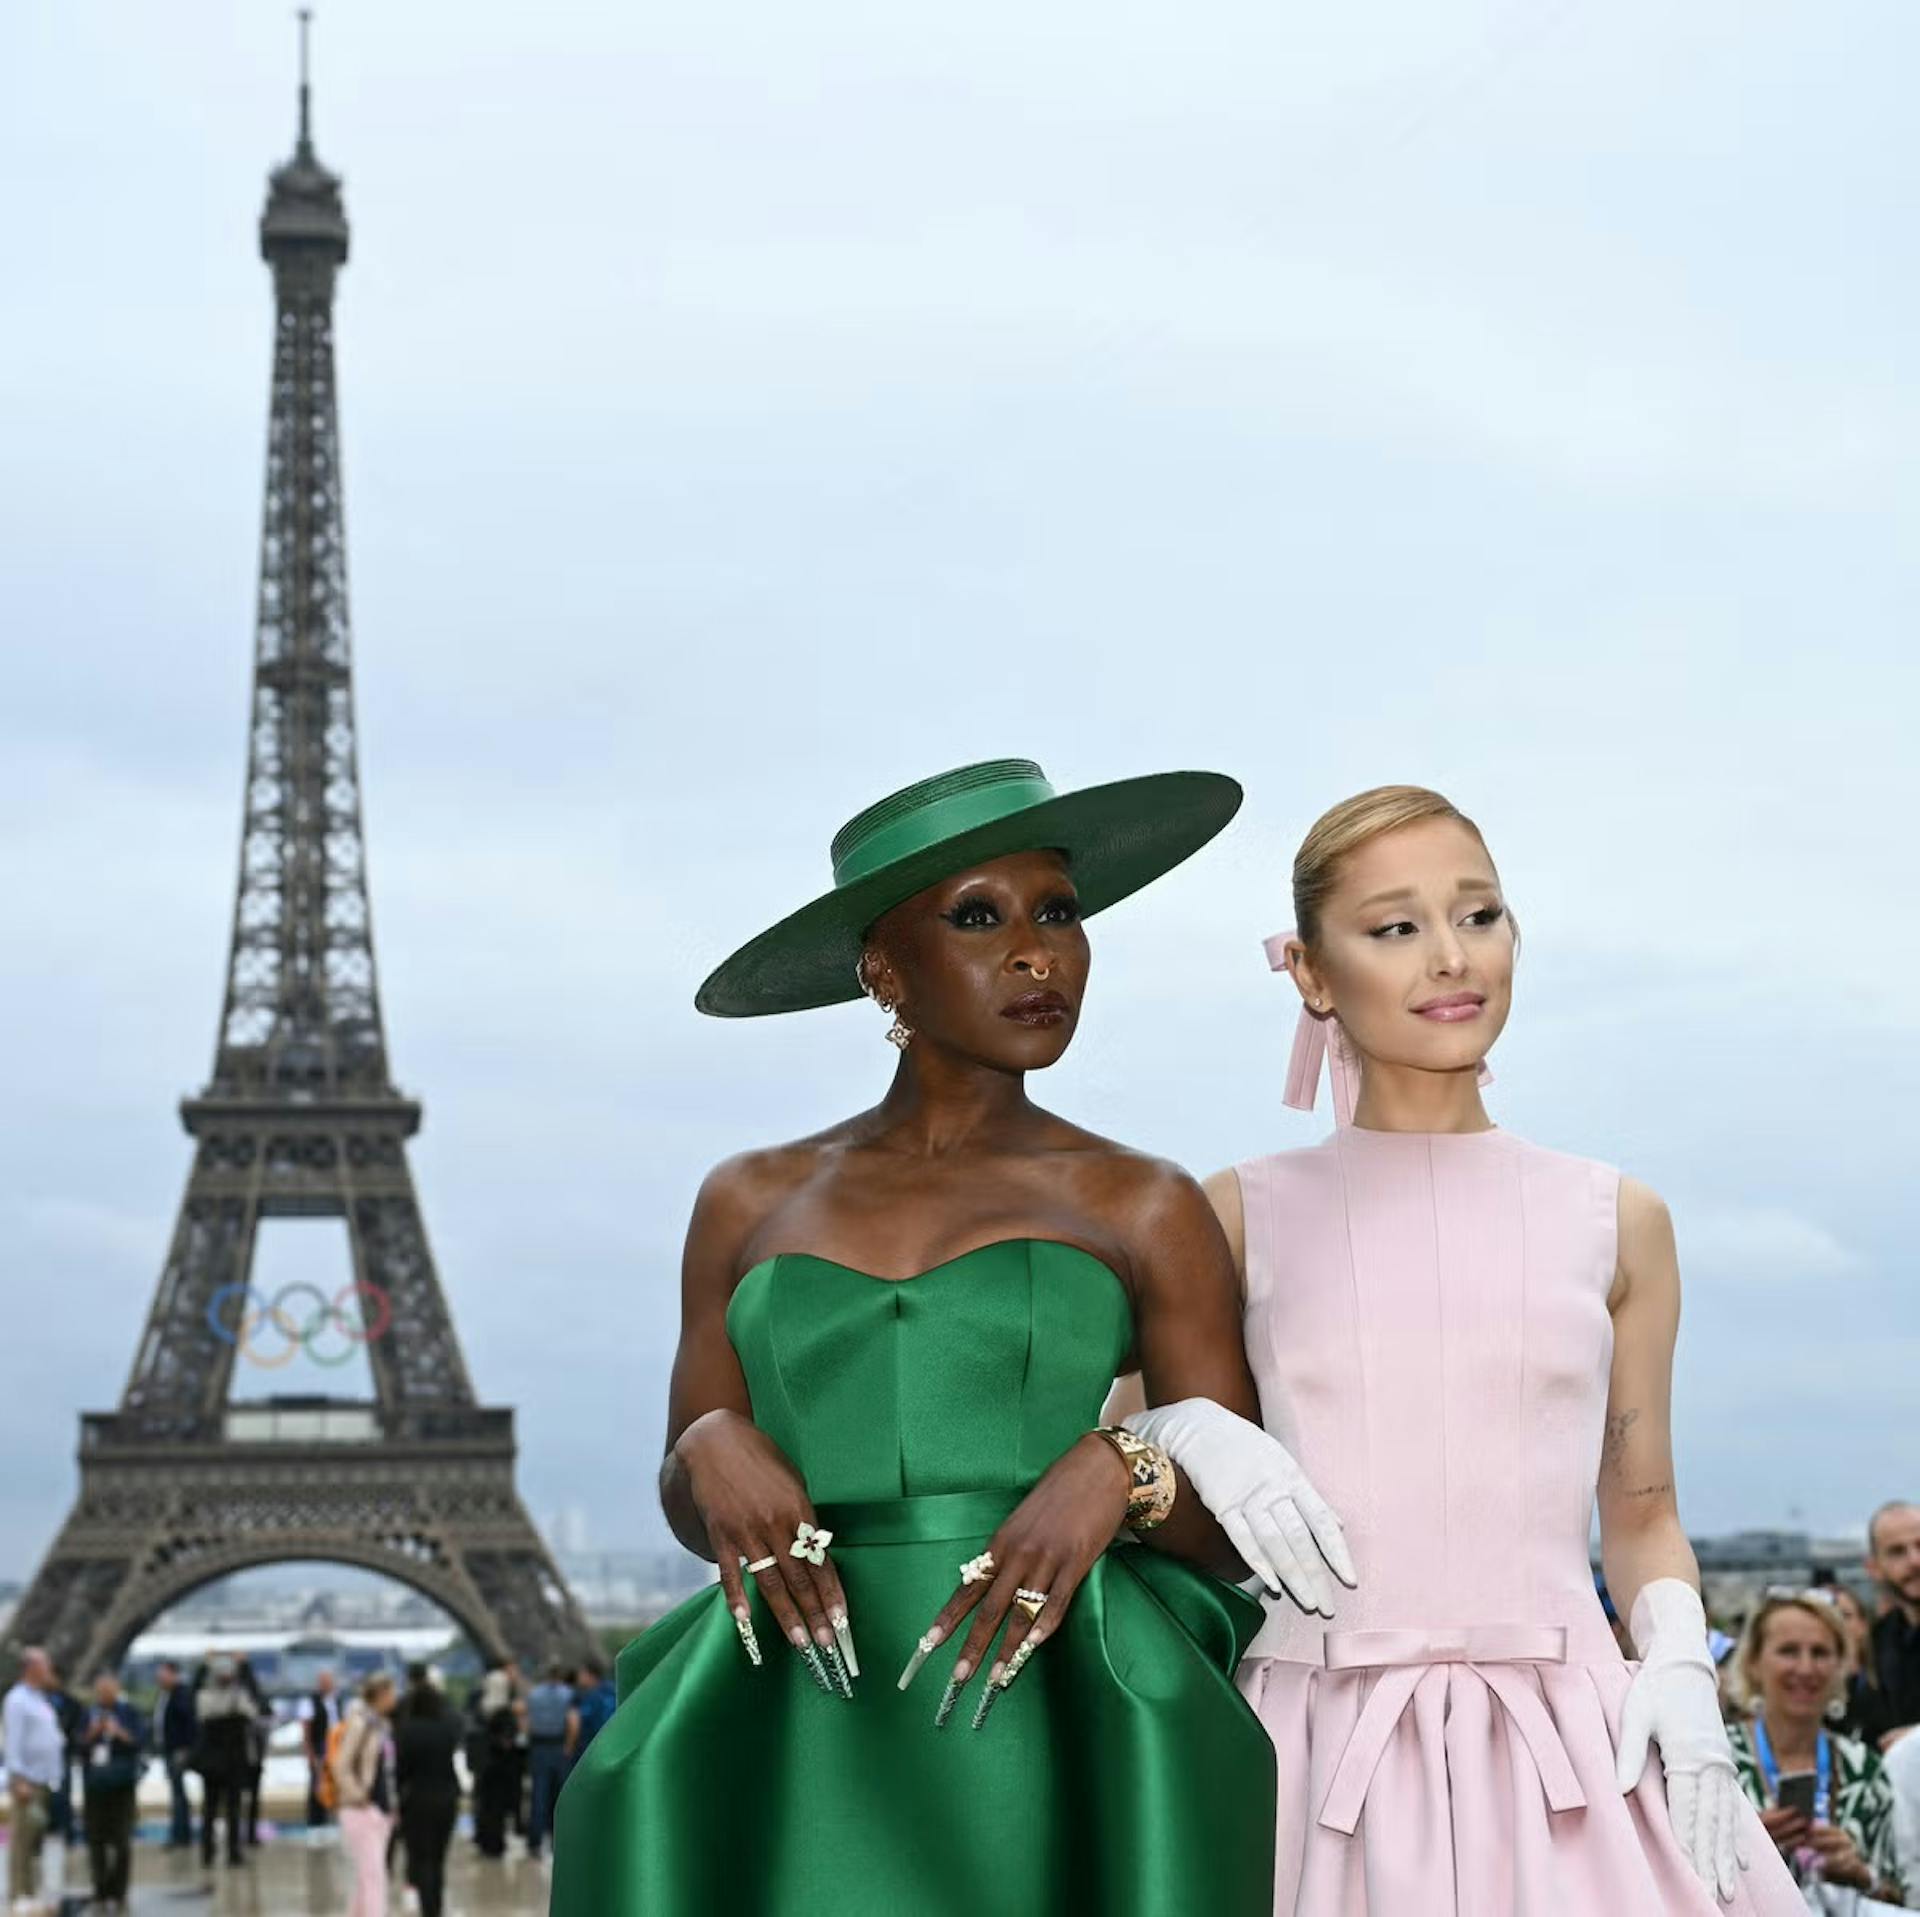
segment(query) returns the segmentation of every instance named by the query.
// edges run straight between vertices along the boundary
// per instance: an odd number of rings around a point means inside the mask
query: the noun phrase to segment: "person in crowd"
[[[55,1689],[48,1695],[62,1732],[63,1746],[61,1776],[49,1802],[49,1836],[58,1838],[66,1847],[75,1848],[83,1841],[82,1819],[78,1811],[79,1799],[74,1787],[74,1768],[81,1760],[80,1742],[89,1714],[86,1701],[68,1686],[56,1670]]]
[[[242,1823],[248,1845],[257,1849],[259,1842],[259,1809],[264,1768],[274,1722],[274,1712],[245,1653],[235,1656],[235,1680],[249,1701],[251,1712],[248,1728],[247,1755],[242,1788]]]
[[[442,1917],[446,1858],[458,1810],[459,1786],[454,1757],[461,1740],[460,1720],[424,1666],[414,1666],[395,1721],[395,1771],[398,1799],[398,1822],[405,1849],[407,1879],[419,1898],[421,1917]]]
[[[1331,1075],[1335,1126],[1318,1144],[1245,1159],[1206,1181],[1241,1274],[1247,1351],[1260,1385],[1265,1432],[1203,1407],[1168,1404],[1123,1419],[1172,1454],[1232,1536],[1271,1534],[1268,1621],[1238,1675],[1278,1750],[1277,1910],[1291,1917],[1475,1917],[1518,1910],[1567,1917],[1804,1917],[1801,1900],[1738,1788],[1695,1560],[1679,1512],[1669,1416],[1681,1287],[1672,1221],[1658,1194],[1603,1162],[1526,1141],[1492,1121],[1481,1091],[1515,1000],[1517,932],[1498,870],[1479,827],[1439,793],[1412,785],[1357,793],[1320,816],[1301,842],[1291,871],[1295,928],[1266,940],[1267,961],[1299,994],[1284,1102],[1310,1110],[1324,1071]],[[1639,1661],[1624,1660],[1590,1575],[1588,1521],[1597,1508],[1605,1581]]]
[[[617,1701],[616,1690],[604,1667],[597,1659],[589,1658],[580,1665],[576,1673],[574,1706],[569,1713],[566,1737],[566,1767],[569,1772],[598,1731],[613,1714]]]
[[[1894,1852],[1900,1880],[1908,1887],[1909,1903],[1920,1902],[1920,1735],[1894,1740],[1881,1761],[1893,1796]]]
[[[528,1856],[539,1859],[552,1827],[554,1806],[567,1771],[568,1723],[576,1702],[567,1667],[557,1659],[551,1663],[543,1680],[534,1686],[528,1696],[526,1721],[530,1776],[530,1800],[527,1830]]]
[[[1821,1588],[1840,1618],[1847,1646],[1844,1690],[1831,1716],[1834,1727],[1850,1736],[1876,1745],[1890,1726],[1874,1653],[1873,1619],[1860,1595],[1850,1586],[1836,1580]]]
[[[1859,1891],[1896,1907],[1904,1901],[1903,1877],[1894,1844],[1893,1791],[1874,1748],[1829,1726],[1828,1713],[1844,1691],[1847,1645],[1844,1621],[1824,1593],[1768,1595],[1749,1618],[1737,1657],[1737,1683],[1747,1714],[1730,1732],[1738,1778],[1772,1840],[1800,1884],[1821,1883]],[[1811,1779],[1811,1804],[1783,1800],[1781,1780],[1798,1774]]]
[[[143,1769],[148,1737],[148,1724],[134,1705],[123,1696],[117,1674],[104,1670],[94,1679],[92,1707],[81,1730],[79,1746],[84,1792],[84,1820],[94,1902],[109,1911],[126,1911],[129,1892],[137,1788]]]
[[[497,1662],[488,1668],[476,1693],[474,1708],[475,1725],[469,1760],[475,1781],[474,1836],[480,1855],[491,1859],[505,1855],[506,1834],[512,1811],[517,1727],[512,1681],[506,1666]]]
[[[317,1839],[331,1822],[334,1790],[327,1768],[328,1737],[341,1717],[335,1676],[331,1668],[323,1668],[316,1676],[315,1683],[302,1712],[303,1748],[308,1767],[306,1816],[309,1836]]]
[[[192,1807],[186,1783],[198,1734],[191,1688],[184,1682],[177,1662],[162,1658],[157,1669],[152,1735],[167,1773],[170,1807],[167,1849],[188,1849],[193,1842]]]
[[[1866,1568],[1880,1594],[1882,1610],[1873,1628],[1874,1667],[1883,1704],[1882,1750],[1920,1723],[1920,1504],[1896,1499],[1880,1506],[1869,1520]]]
[[[210,1654],[195,1693],[196,1740],[192,1765],[202,1779],[201,1852],[202,1867],[211,1868],[214,1862],[216,1823],[224,1823],[227,1863],[234,1866],[244,1862],[242,1803],[252,1760],[251,1745],[254,1711],[252,1699],[237,1679],[235,1659],[226,1653]]]
[[[38,1909],[40,1852],[49,1824],[51,1795],[61,1781],[66,1760],[63,1734],[50,1697],[55,1688],[55,1673],[47,1652],[38,1646],[22,1651],[19,1673],[0,1708],[0,1733],[4,1738],[9,1787],[8,1883],[10,1907]]]
[[[505,1788],[508,1796],[510,1825],[513,1832],[524,1839],[528,1829],[528,1783],[530,1766],[529,1737],[527,1719],[529,1686],[517,1659],[509,1657],[503,1666],[510,1685],[514,1723],[514,1734]]]
[[[387,1917],[388,1843],[396,1806],[394,1742],[389,1720],[396,1703],[396,1688],[391,1675],[381,1671],[364,1680],[360,1696],[350,1708],[332,1763],[342,1841],[350,1862],[352,1889],[349,1917]]]

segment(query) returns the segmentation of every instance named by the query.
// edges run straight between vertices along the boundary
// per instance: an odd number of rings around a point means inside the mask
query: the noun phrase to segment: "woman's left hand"
[[[1125,1462],[1107,1440],[1090,1433],[1062,1455],[996,1531],[987,1548],[994,1568],[984,1579],[961,1583],[931,1625],[901,1682],[903,1689],[927,1654],[951,1637],[971,1615],[973,1620],[954,1666],[944,1710],[986,1658],[1002,1626],[1012,1614],[987,1683],[1002,1689],[1024,1644],[1028,1656],[1059,1627],[1081,1582],[1124,1524],[1132,1482]],[[1047,1600],[1036,1618],[1014,1605],[1021,1589],[1044,1593]]]
[[[1803,1843],[1820,1856],[1823,1876],[1829,1881],[1862,1889],[1871,1888],[1872,1876],[1852,1837],[1842,1827],[1815,1822],[1804,1836]]]

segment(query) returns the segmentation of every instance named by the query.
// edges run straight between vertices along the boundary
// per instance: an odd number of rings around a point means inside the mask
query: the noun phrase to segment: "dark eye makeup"
[[[998,906],[984,895],[967,895],[958,900],[939,916],[959,929],[983,929],[1003,922]],[[1080,917],[1077,898],[1070,894],[1055,894],[1042,903],[1034,915],[1040,922],[1073,923]]]

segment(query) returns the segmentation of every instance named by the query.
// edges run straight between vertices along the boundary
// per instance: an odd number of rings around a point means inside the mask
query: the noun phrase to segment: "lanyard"
[[[1816,1784],[1814,1821],[1823,1824],[1830,1822],[1832,1757],[1829,1735],[1823,1730],[1818,1733],[1816,1749]],[[1777,1803],[1780,1772],[1763,1719],[1756,1715],[1753,1725],[1755,1751],[1770,1797]]]

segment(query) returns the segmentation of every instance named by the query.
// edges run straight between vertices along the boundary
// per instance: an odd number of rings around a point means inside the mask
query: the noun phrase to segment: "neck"
[[[1783,1770],[1809,1768],[1816,1754],[1821,1721],[1818,1713],[1806,1714],[1774,1704],[1762,1707],[1760,1715],[1776,1758]]]
[[[1040,1111],[1026,1095],[1024,1074],[986,1066],[916,1039],[912,1048],[901,1056],[892,1082],[876,1113],[889,1148],[915,1156],[940,1157],[968,1148],[1037,1116]]]
[[[1366,1129],[1409,1132],[1468,1133],[1486,1131],[1493,1126],[1480,1095],[1477,1065],[1442,1072],[1363,1058],[1360,1092],[1355,1105],[1354,1124]]]

